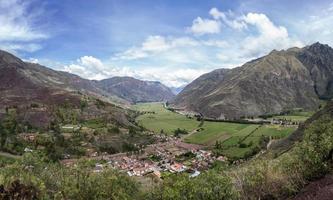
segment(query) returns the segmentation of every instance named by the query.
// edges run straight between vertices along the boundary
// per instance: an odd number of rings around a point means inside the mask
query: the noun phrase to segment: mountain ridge
[[[171,102],[171,106],[177,109],[185,110],[200,113],[206,117],[224,119],[230,119],[280,113],[284,111],[296,108],[302,108],[306,110],[312,110],[318,107],[320,103],[318,99],[329,98],[333,93],[333,49],[326,45],[316,43],[301,49],[293,48],[280,51],[273,50],[267,55],[244,64],[245,65],[228,70],[215,70],[198,78],[191,83],[179,94]],[[316,87],[320,89],[318,94]]]
[[[97,86],[107,92],[115,95],[128,101],[132,103],[147,102],[154,102],[167,101],[175,97],[170,88],[169,88],[158,81],[144,81],[131,77],[121,77],[117,76],[99,81],[96,81]]]

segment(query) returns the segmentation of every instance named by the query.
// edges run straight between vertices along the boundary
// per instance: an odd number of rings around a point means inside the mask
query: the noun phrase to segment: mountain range
[[[188,85],[170,102],[170,106],[176,109],[199,113],[208,118],[231,119],[263,115],[276,114],[296,108],[301,108],[305,110],[313,110],[319,107],[321,99],[330,99],[333,95],[333,49],[327,45],[317,43],[301,48],[291,48],[287,50],[278,51],[274,50],[267,55],[244,64],[240,67],[229,69],[219,69],[203,75],[198,78]]]
[[[129,101],[130,103],[147,102],[159,102],[166,101],[171,99],[175,96],[172,92],[171,89],[157,81],[144,81],[140,80],[130,77],[113,77],[111,78],[95,82],[97,87],[122,99]]]
[[[5,102],[9,103],[13,99],[25,98],[25,100],[30,100],[47,98],[47,101],[54,99],[57,94],[62,93],[67,93],[78,91],[102,98],[111,100],[112,102],[127,103],[166,101],[174,97],[174,95],[170,89],[159,82],[147,81],[143,81],[129,77],[115,77],[99,81],[93,81],[82,78],[76,75],[60,71],[56,71],[38,64],[25,62],[11,54],[4,51],[0,51],[0,89],[2,93],[7,95],[1,95],[1,103]]]

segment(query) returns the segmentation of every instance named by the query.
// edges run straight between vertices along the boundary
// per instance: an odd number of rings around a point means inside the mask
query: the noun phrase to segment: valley
[[[53,70],[40,65],[25,62],[9,53],[0,51],[0,161],[0,180],[4,187],[18,191],[17,187],[31,186],[33,192],[46,198],[55,197],[60,193],[61,199],[66,199],[68,194],[73,199],[85,199],[91,195],[91,199],[104,199],[112,195],[125,199],[133,199],[133,192],[140,199],[156,199],[156,196],[167,196],[159,199],[181,199],[184,192],[190,188],[191,192],[184,195],[191,196],[194,191],[197,197],[203,194],[211,199],[236,199],[240,196],[256,199],[266,197],[266,193],[280,199],[293,196],[312,179],[331,173],[333,104],[330,100],[313,95],[310,100],[300,101],[282,108],[257,111],[248,107],[243,95],[234,100],[245,104],[218,107],[225,100],[223,95],[207,103],[206,100],[195,102],[201,96],[197,92],[210,90],[215,94],[210,88],[222,80],[227,73],[234,82],[234,73],[224,69],[216,70],[197,79],[187,86],[177,95],[172,94],[170,89],[158,82],[144,81],[128,77],[115,77],[99,81],[84,79],[72,74]],[[332,51],[325,46],[315,44],[310,47],[305,47],[305,51],[322,49]],[[289,56],[290,51],[275,52],[266,59],[272,59],[276,56]],[[259,101],[254,105],[266,107],[273,103],[263,97],[264,103]],[[256,62],[262,61],[266,65],[265,57],[249,64],[244,69],[257,67]],[[218,115],[226,109],[235,115]],[[212,192],[217,184],[223,193]],[[277,97],[273,101],[278,101],[279,92],[275,91]],[[245,88],[246,92],[258,87]],[[191,107],[186,106],[187,101],[191,101]],[[256,193],[259,187],[265,190]],[[311,106],[298,106],[304,103]],[[198,96],[194,101],[192,95]],[[54,180],[60,184],[55,186]]]
[[[278,0],[157,0],[89,0],[0,0],[0,200],[333,200],[333,0],[302,1]]]
[[[297,129],[297,125],[291,125],[273,124],[273,117],[271,124],[247,124],[227,122],[198,121],[195,117],[185,116],[169,110],[165,108],[163,103],[145,103],[143,104],[137,104],[131,107],[143,113],[135,119],[137,123],[147,129],[157,134],[174,135],[177,129],[185,130],[186,134],[181,135],[182,140],[189,143],[204,145],[208,149],[213,149],[218,146],[217,150],[221,154],[233,159],[241,159],[255,154],[254,151],[259,152],[261,148],[260,144],[266,137],[266,141],[272,139],[281,139],[286,137]],[[303,122],[308,118],[306,115],[301,118],[296,118],[290,115],[286,115],[285,117],[296,122]],[[277,119],[283,118],[282,116],[278,116]]]

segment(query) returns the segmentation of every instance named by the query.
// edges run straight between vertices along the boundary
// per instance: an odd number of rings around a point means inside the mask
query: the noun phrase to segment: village
[[[130,176],[143,176],[151,174],[159,178],[163,178],[163,175],[173,173],[188,173],[190,177],[197,177],[201,172],[209,169],[215,161],[225,162],[227,158],[223,156],[215,157],[211,151],[203,150],[203,146],[190,144],[182,142],[180,138],[159,135],[160,139],[163,139],[163,142],[159,142],[146,147],[138,153],[122,153],[110,155],[105,154],[94,159],[96,159],[104,162],[97,163],[95,167],[94,172],[98,173],[108,168],[116,169],[126,173]]]

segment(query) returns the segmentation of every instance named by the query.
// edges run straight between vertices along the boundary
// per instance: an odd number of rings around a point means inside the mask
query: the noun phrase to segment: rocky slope
[[[296,108],[302,108],[306,110],[316,109],[319,105],[319,99],[327,99],[332,97],[333,93],[333,49],[326,45],[316,43],[301,49],[296,48],[280,51],[273,51],[266,56],[249,62],[240,67],[229,70],[216,70],[200,77],[187,86],[171,103],[171,106],[180,109],[200,113],[206,117],[228,119],[269,114],[275,114],[284,111]]]
[[[170,89],[164,85],[159,82],[151,81],[144,81],[140,80],[130,77],[114,77],[96,82],[97,86],[108,93],[113,94],[132,103],[143,102],[152,102],[167,101],[173,98],[175,96]]]

